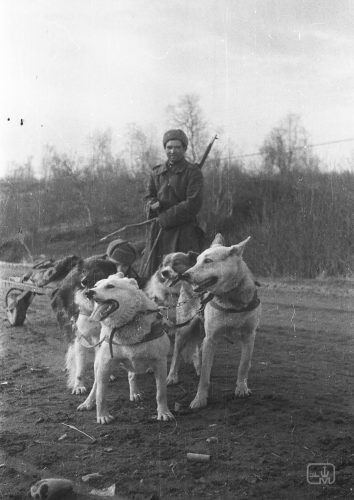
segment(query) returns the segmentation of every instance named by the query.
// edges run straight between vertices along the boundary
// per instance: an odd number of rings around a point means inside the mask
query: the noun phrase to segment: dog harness
[[[113,344],[127,346],[140,344],[154,340],[163,336],[166,332],[163,325],[161,320],[162,316],[160,312],[156,312],[156,310],[148,310],[142,312],[127,323],[118,327],[113,328],[108,339],[111,357],[113,358]],[[125,328],[128,327],[132,327],[135,329],[139,330],[139,317],[140,315],[156,314],[156,320],[151,324],[151,328],[149,332],[145,333],[142,337],[137,340],[130,342],[125,339],[124,341],[114,340],[114,336]]]
[[[259,306],[260,302],[258,295],[257,290],[255,290],[251,301],[247,304],[240,308],[235,307],[229,308],[224,307],[219,304],[215,301],[215,295],[210,292],[205,295],[201,300],[201,306],[192,317],[185,321],[181,323],[175,325],[176,328],[180,328],[185,326],[189,324],[195,317],[199,316],[200,319],[203,320],[205,307],[208,302],[214,308],[225,313],[238,313],[249,312],[255,309]],[[255,282],[256,286],[259,286],[258,282]]]
[[[146,333],[138,340],[131,342],[123,341],[125,342],[114,341],[114,335],[118,333],[128,326],[139,330],[139,325],[137,320],[139,316],[137,316],[127,323],[118,327],[113,328],[109,336],[108,335],[101,339],[95,344],[91,344],[88,340],[84,335],[80,335],[78,339],[81,344],[84,348],[91,349],[101,346],[105,340],[109,343],[111,357],[113,358],[113,349],[112,345],[135,345],[153,340],[158,338],[162,336],[166,332],[161,321],[162,317],[161,313],[155,310],[149,310],[140,312],[140,315],[156,314],[156,321],[152,323],[150,331]],[[81,341],[85,340],[87,342],[85,344]]]

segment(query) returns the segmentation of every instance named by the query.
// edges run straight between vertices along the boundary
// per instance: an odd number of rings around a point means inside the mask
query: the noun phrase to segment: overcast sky
[[[300,115],[313,143],[354,138],[354,0],[16,0],[1,0],[0,5],[0,106],[1,114],[0,143],[0,176],[11,161],[20,162],[33,155],[35,165],[40,161],[45,143],[53,144],[59,152],[83,153],[89,133],[112,128],[115,148],[121,148],[126,124],[136,122],[147,129],[151,126],[161,135],[166,124],[166,105],[175,103],[182,94],[193,93],[200,94],[200,103],[210,124],[224,128],[219,143],[226,151],[229,139],[235,144],[238,152],[251,153],[258,150],[268,132],[290,112]],[[337,146],[317,148],[314,152],[331,161],[347,157],[354,151],[354,141]]]

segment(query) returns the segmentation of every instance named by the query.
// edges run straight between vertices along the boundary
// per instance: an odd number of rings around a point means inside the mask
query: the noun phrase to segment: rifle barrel
[[[202,168],[207,158],[214,143],[216,139],[218,139],[217,135],[214,136],[214,137],[208,145],[205,151],[201,160],[198,165],[199,165],[199,168]]]

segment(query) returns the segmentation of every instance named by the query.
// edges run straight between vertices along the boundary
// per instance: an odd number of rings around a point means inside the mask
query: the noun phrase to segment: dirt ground
[[[234,399],[233,394],[239,357],[239,346],[226,343],[220,345],[215,361],[208,407],[200,411],[175,413],[176,422],[160,423],[153,419],[155,412],[155,390],[152,375],[144,376],[141,381],[145,396],[142,404],[129,403],[127,378],[123,371],[110,388],[110,405],[117,419],[107,427],[95,423],[95,412],[78,413],[75,408],[85,397],[71,395],[66,388],[66,377],[63,367],[66,346],[46,297],[36,296],[22,327],[10,327],[3,306],[0,310],[0,479],[0,499],[25,500],[33,482],[46,477],[61,477],[73,480],[75,493],[61,498],[66,500],[100,498],[143,499],[244,499],[279,499],[350,498],[354,497],[354,396],[354,361],[354,283],[346,281],[300,282],[267,282],[261,279],[263,285],[260,290],[263,306],[262,322],[258,332],[249,380],[253,395],[244,399]],[[169,407],[174,410],[176,401],[186,405],[194,396],[198,380],[190,367],[185,365],[180,384],[168,389]],[[311,472],[324,469],[322,464],[327,464],[332,484],[321,484]],[[187,462],[187,452],[208,454],[211,458],[208,463]],[[91,495],[92,490],[102,490],[113,485],[117,486],[115,498]],[[86,482],[81,477],[92,473],[100,474]],[[86,432],[93,440],[77,431]]]

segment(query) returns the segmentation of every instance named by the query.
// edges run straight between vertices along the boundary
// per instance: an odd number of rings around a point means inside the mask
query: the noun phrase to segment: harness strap
[[[196,317],[202,318],[202,311],[199,309],[195,315],[187,320],[181,323],[175,325],[175,328],[180,328],[185,326],[192,322]]]
[[[90,344],[84,335],[81,335],[77,337],[81,345],[87,349],[93,349],[97,347],[100,347],[102,344],[106,339],[104,338],[99,341],[98,342],[94,344]],[[82,343],[82,339],[85,339],[88,345],[86,345]]]
[[[201,305],[194,315],[190,318],[183,322],[175,325],[176,328],[180,328],[185,326],[192,322],[194,318],[198,316],[200,318],[199,319],[203,320],[204,312],[205,307],[208,302],[212,300],[214,296],[212,293],[208,292],[206,295],[201,298]]]

